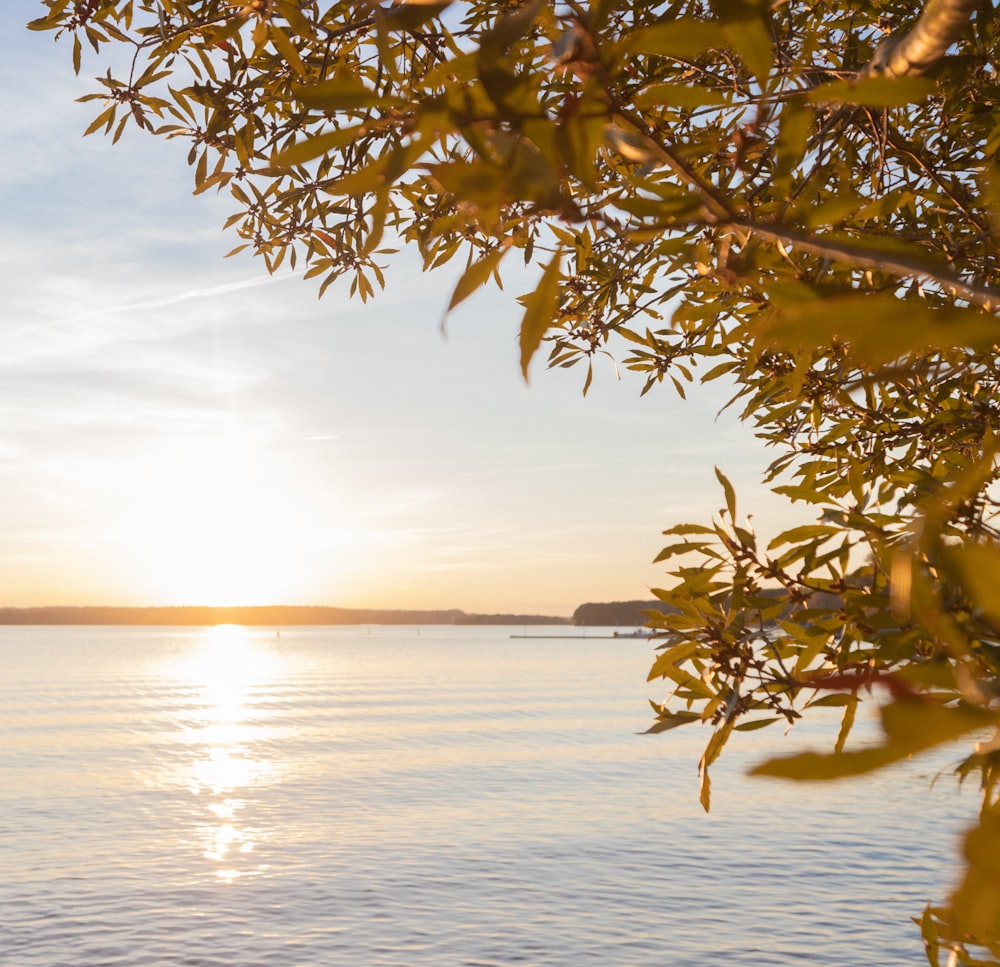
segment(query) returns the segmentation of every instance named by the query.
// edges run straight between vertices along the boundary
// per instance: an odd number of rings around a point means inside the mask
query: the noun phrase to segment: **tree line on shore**
[[[395,625],[642,625],[646,620],[640,611],[645,607],[660,607],[657,602],[615,602],[608,604],[585,604],[576,609],[572,618],[548,615],[499,613],[495,614],[467,613],[458,609],[430,610],[408,609],[356,609],[322,606],[257,606],[235,607],[192,606],[150,607],[54,606],[20,608],[12,607],[0,608],[0,625],[82,625],[199,626],[231,623],[249,625],[349,625],[372,624]]]

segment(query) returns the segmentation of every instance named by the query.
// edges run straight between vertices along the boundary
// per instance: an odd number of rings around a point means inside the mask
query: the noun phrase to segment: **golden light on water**
[[[220,882],[231,883],[241,876],[263,872],[263,868],[247,864],[246,858],[258,845],[260,832],[243,821],[243,812],[252,801],[253,791],[271,772],[271,765],[254,757],[254,743],[261,738],[261,725],[253,720],[252,698],[254,689],[267,685],[276,657],[261,646],[245,628],[233,625],[221,625],[209,630],[200,649],[193,657],[190,667],[192,678],[201,688],[202,706],[200,736],[202,752],[191,767],[190,790],[200,800],[206,800],[202,842],[202,857],[213,864],[213,874]]]

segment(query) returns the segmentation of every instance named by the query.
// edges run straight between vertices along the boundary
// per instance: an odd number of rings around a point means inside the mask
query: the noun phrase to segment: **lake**
[[[665,697],[660,683],[645,685],[653,647],[639,640],[510,638],[522,628],[445,627],[215,628],[3,627],[0,631],[0,961],[10,967],[186,965],[190,967],[366,967],[546,965],[629,967],[673,965],[915,965],[925,963],[918,928],[908,919],[945,896],[953,879],[956,839],[979,807],[975,789],[958,794],[948,770],[960,753],[957,747],[860,782],[800,785],[743,777],[746,767],[775,752],[832,744],[830,718],[784,737],[776,728],[737,735],[713,773],[713,811],[706,816],[698,805],[697,760],[709,732],[692,727],[656,736],[638,735],[653,721],[646,699]]]

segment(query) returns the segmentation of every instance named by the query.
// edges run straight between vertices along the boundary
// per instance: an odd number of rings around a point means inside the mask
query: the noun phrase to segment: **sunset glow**
[[[95,112],[75,99],[92,89],[96,60],[72,76],[67,45],[23,29],[24,10],[4,5],[6,48],[0,67],[6,138],[1,146],[6,232],[0,250],[5,270],[1,455],[8,468],[0,511],[2,605],[327,605],[569,615],[583,601],[643,598],[664,572],[654,564],[662,529],[681,520],[710,519],[720,500],[711,466],[719,462],[766,533],[769,497],[758,486],[766,456],[717,399],[679,400],[667,392],[640,397],[642,378],[600,365],[585,399],[582,371],[535,368],[529,388],[520,376],[517,354],[518,295],[534,285],[536,268],[511,269],[503,292],[483,290],[449,315],[444,338],[440,323],[456,279],[446,272],[425,274],[412,250],[386,260],[387,289],[365,305],[334,284],[318,302],[316,283],[284,267],[274,277],[246,253],[226,260],[235,239],[220,228],[233,208],[225,193],[192,195],[192,171],[173,147],[132,130],[113,146],[99,135],[80,138]]]
[[[290,512],[254,498],[235,480],[207,480],[201,493],[184,494],[149,518],[139,536],[150,547],[152,576],[164,600],[196,602],[212,605],[265,604],[293,596],[303,579],[301,555],[293,543],[298,528]]]

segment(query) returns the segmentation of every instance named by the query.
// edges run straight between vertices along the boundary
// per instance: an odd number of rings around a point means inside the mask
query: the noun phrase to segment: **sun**
[[[295,542],[296,526],[289,513],[280,507],[269,506],[237,493],[202,495],[175,508],[155,524],[151,542],[158,584],[170,600],[220,606],[276,603],[294,596],[302,582],[300,555],[296,553]]]
[[[180,443],[156,453],[133,482],[127,500],[108,510],[107,543],[114,555],[113,579],[124,591],[128,600],[137,604],[231,606],[320,604],[368,592],[372,581],[382,581],[383,561],[403,540],[372,528],[364,507],[350,492],[295,461],[277,459],[280,448],[252,444],[234,445],[220,441],[215,448]]]
[[[293,499],[275,492],[261,475],[218,461],[205,461],[182,479],[166,484],[141,507],[139,523],[133,532],[153,598],[175,604],[195,604],[217,606],[272,604],[299,598],[308,576],[300,539],[305,527]]]

